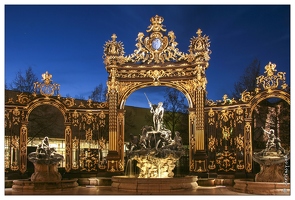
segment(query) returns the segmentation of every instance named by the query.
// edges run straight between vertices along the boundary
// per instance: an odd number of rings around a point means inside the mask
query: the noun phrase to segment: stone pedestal
[[[289,159],[289,153],[285,155],[278,154],[277,152],[262,152],[258,153],[254,153],[253,158],[253,160],[259,164],[260,166],[260,172],[256,174],[255,178],[255,182],[272,182],[279,183],[288,182],[288,180],[286,180],[286,175],[285,164]]]
[[[284,175],[283,177],[284,171],[284,163],[280,163],[282,164],[278,164],[270,165],[260,164],[260,172],[256,174],[255,178],[255,182],[284,182]]]
[[[51,181],[61,181],[62,177],[60,173],[58,171],[58,163],[52,164],[32,163],[34,164],[34,172],[31,176],[31,181],[35,182],[40,181],[40,182]]]

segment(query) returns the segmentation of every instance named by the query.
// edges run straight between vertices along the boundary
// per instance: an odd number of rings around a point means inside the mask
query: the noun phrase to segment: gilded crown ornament
[[[146,31],[149,32],[153,31],[155,32],[164,31],[165,33],[166,29],[164,29],[162,23],[164,20],[164,18],[160,16],[156,15],[156,16],[151,18],[150,21],[152,24],[147,27],[150,28]]]
[[[34,83],[34,94],[32,95],[36,96],[38,92],[39,93],[47,98],[51,96],[56,95],[59,97],[60,97],[59,92],[59,86],[61,85],[54,83],[52,83],[52,75],[47,72],[49,71],[47,71],[43,74],[42,75],[42,81],[41,83],[37,82]]]

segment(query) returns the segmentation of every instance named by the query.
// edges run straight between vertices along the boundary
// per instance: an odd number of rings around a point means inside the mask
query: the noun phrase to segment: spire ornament
[[[112,40],[110,42],[110,40],[105,43],[104,48],[104,53],[103,57],[104,59],[104,63],[107,65],[123,64],[125,63],[124,54],[124,46],[122,42],[120,41],[116,41],[117,37],[116,33],[111,36]]]
[[[195,33],[199,36],[195,37],[195,36],[191,39],[189,49],[189,54],[187,57],[188,62],[194,62],[192,61],[199,62],[208,62],[210,59],[211,50],[209,49],[210,45],[210,41],[208,36],[204,35],[202,37],[202,31],[201,29],[197,29],[199,30]]]

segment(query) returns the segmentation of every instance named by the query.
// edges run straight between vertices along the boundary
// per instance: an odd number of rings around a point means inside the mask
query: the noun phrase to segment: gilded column
[[[66,123],[65,126],[65,159],[64,157],[65,161],[65,169],[68,173],[71,169],[72,157],[72,147],[71,143],[72,139],[72,130],[70,125],[68,124],[70,123]]]
[[[121,161],[124,161],[124,135],[125,119],[125,110],[121,109],[119,110],[118,111],[118,132],[117,136],[118,134],[117,145],[117,149],[119,153],[119,155],[121,159]]]
[[[208,69],[211,51],[209,50],[210,44],[208,36],[202,35],[202,30],[198,29],[197,33],[197,37],[193,37],[190,42],[189,51],[188,61],[194,65],[194,79],[190,83],[192,90],[191,94],[193,101],[193,107],[190,111],[190,119],[191,133],[192,135],[190,143],[191,143],[192,151],[190,157],[191,162],[190,165],[190,170],[195,172],[202,173],[207,171],[207,156],[205,148],[204,113],[206,90],[207,78],[206,80],[205,70]]]
[[[124,131],[122,131],[122,127],[124,130],[124,126],[120,121],[124,122],[124,118],[118,115],[118,107],[119,103],[118,101],[119,89],[118,72],[118,68],[124,61],[124,52],[123,43],[116,41],[117,36],[114,33],[111,37],[112,39],[111,41],[107,41],[104,47],[104,63],[109,74],[109,78],[107,83],[108,89],[109,114],[109,149],[107,157],[107,171],[112,172],[117,172],[123,170],[122,162],[125,160],[122,160],[122,151],[123,147],[121,147],[123,143],[124,138],[121,137],[124,136]]]
[[[244,152],[245,158],[244,156],[245,162],[245,168],[247,172],[252,172],[252,134],[251,123],[252,119],[251,118],[247,118],[246,120],[245,118],[244,135],[244,143],[245,149],[244,147]]]
[[[196,74],[196,78],[194,80],[194,88],[195,104],[195,128],[194,132],[195,142],[195,150],[198,151],[204,151],[205,149],[205,144],[204,146],[205,141],[204,134],[204,108],[205,98],[206,86],[207,82],[205,74],[205,67],[204,67],[200,64],[195,67]]]
[[[117,111],[118,99],[118,95],[119,89],[118,91],[119,84],[117,79],[118,75],[118,66],[123,63],[124,59],[124,50],[123,43],[118,41],[116,41],[117,37],[115,33],[111,36],[112,40],[111,41],[107,41],[105,45],[104,46],[104,53],[103,57],[104,59],[104,63],[109,74],[109,79],[107,83],[108,89],[109,114],[109,150],[112,151],[118,151],[117,147],[118,137],[117,128],[118,115]]]
[[[195,110],[192,108],[190,108],[189,111],[189,144],[190,142],[189,148],[190,146],[189,153],[189,166],[190,171],[193,171],[195,167],[194,164],[194,160],[193,158],[196,151],[195,138],[195,118],[196,120],[195,114]]]
[[[204,92],[203,90],[199,90],[197,91],[196,92],[196,116],[196,129],[195,133],[196,143],[196,150],[204,150],[204,113]]]
[[[23,173],[26,171],[27,165],[27,142],[28,132],[27,123],[23,123],[20,129],[20,141],[19,145],[20,153],[20,172]],[[16,156],[16,160],[17,158],[19,156]]]
[[[111,69],[111,79],[108,83],[108,89],[109,109],[109,150],[113,151],[111,150],[117,151],[117,128],[117,111],[118,97],[117,84],[118,84],[115,78],[116,70],[115,68]]]

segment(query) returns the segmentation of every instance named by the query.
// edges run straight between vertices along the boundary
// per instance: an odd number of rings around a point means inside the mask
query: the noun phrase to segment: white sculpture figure
[[[159,102],[157,107],[154,109],[152,105],[150,104],[151,109],[150,112],[153,113],[153,119],[154,127],[156,131],[160,131],[162,126],[160,125],[162,125],[164,112],[163,103],[161,102]]]
[[[144,93],[148,101],[149,105],[151,109],[150,112],[153,113],[153,119],[154,127],[155,131],[160,131],[162,127],[163,121],[164,112],[163,103],[161,102],[159,102],[157,107],[155,109],[152,104],[149,100],[146,94]]]

